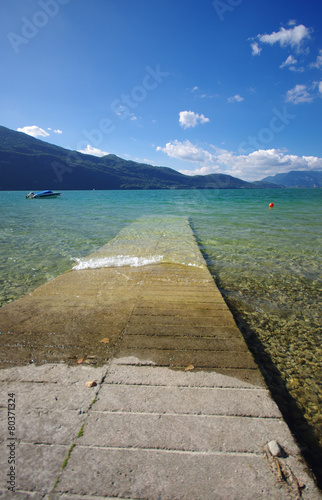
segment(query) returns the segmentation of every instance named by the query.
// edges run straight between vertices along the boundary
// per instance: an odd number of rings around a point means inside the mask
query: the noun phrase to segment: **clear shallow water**
[[[322,190],[218,190],[168,191],[67,191],[62,193],[61,199],[43,200],[26,200],[24,192],[0,192],[0,278],[1,282],[0,305],[13,300],[75,265],[83,267],[88,265],[87,255],[94,252],[95,265],[141,265],[152,259],[156,262],[168,259],[191,265],[200,265],[200,261],[188,244],[184,232],[176,232],[176,218],[188,219],[209,267],[228,303],[255,333],[279,371],[288,389],[301,408],[307,420],[315,429],[315,436],[322,444],[322,391],[321,294]],[[164,241],[171,241],[171,248],[162,246],[162,238],[155,244],[152,229],[154,225],[167,236]],[[100,250],[107,242],[111,242],[108,255]],[[275,207],[269,211],[268,204],[274,201]],[[110,259],[99,263],[99,258]]]
[[[129,266],[134,267],[143,266],[148,264],[164,262],[171,263],[178,263],[189,266],[206,267],[206,263],[192,234],[190,223],[187,217],[164,214],[156,214],[152,215],[146,215],[137,219],[131,224],[122,229],[110,242],[100,248],[95,252],[81,259],[76,258],[76,264],[72,269],[79,270],[89,268]]]

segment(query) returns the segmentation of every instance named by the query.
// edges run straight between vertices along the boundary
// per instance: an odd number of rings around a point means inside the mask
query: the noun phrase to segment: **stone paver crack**
[[[95,394],[95,396],[88,407],[87,411],[86,411],[80,428],[78,432],[76,437],[71,444],[66,457],[61,466],[61,469],[59,474],[55,481],[55,482],[49,495],[53,494],[58,485],[65,468],[66,467],[71,456],[72,452],[76,445],[79,438],[83,436],[84,427],[91,410],[96,403],[99,392],[106,377],[109,367],[108,363],[106,370],[101,379],[98,383],[98,389]],[[49,499],[50,500],[50,495]]]

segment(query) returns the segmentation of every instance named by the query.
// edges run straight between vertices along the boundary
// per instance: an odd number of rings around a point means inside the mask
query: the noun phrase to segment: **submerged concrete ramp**
[[[316,499],[321,497],[301,458],[299,450],[265,384],[244,340],[206,267],[186,221],[175,219],[176,237],[187,238],[189,261],[180,264],[170,251],[164,259],[165,252],[175,241],[160,220],[158,230],[153,223],[153,254],[149,245],[145,245],[145,255],[135,255],[135,227],[131,227],[133,252],[126,257],[150,259],[161,256],[160,262],[137,267],[94,268],[99,259],[110,259],[115,257],[116,240],[82,262],[83,270],[68,272],[0,310],[1,351],[6,353],[6,369],[0,370],[2,428],[0,493],[8,496],[6,472],[8,468],[7,427],[8,394],[14,394],[16,403],[15,412],[16,464],[15,487],[21,498],[78,498],[202,499],[299,498]],[[139,222],[137,232],[143,242]],[[193,259],[196,250],[198,262]],[[12,363],[19,366],[8,368]]]

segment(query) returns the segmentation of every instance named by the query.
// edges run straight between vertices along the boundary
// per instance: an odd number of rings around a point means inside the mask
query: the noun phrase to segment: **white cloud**
[[[36,138],[41,137],[48,137],[50,134],[46,131],[43,129],[39,127],[34,125],[35,126],[27,126],[20,128],[17,129],[17,131],[23,132],[27,134]],[[53,131],[57,134],[61,134],[63,133],[61,130],[57,129]],[[53,128],[48,127],[47,130],[51,132]]]
[[[115,114],[123,120],[123,119],[128,118],[132,120],[133,121],[137,120],[137,117],[131,112],[130,112],[128,107],[120,104],[115,110]]]
[[[50,135],[50,134],[41,128],[37,126],[33,125],[35,126],[26,126],[21,128],[17,128],[17,131],[22,132],[36,138],[39,137],[46,137]]]
[[[218,97],[218,94],[215,94],[210,91],[209,90],[205,92],[197,86],[195,86],[190,90],[192,94],[193,93],[195,98],[207,98],[212,99],[210,98]]]
[[[285,67],[291,66],[297,63],[297,60],[291,55],[281,64],[280,68],[284,68]]]
[[[197,97],[203,98],[207,98],[212,99],[210,98],[218,97],[218,94],[211,94],[203,93],[205,94],[201,94]]]
[[[181,126],[185,129],[193,127],[196,127],[199,123],[203,124],[209,122],[210,120],[202,114],[200,115],[191,111],[181,111],[179,114],[179,122]]]
[[[212,146],[211,147],[214,153],[193,144],[189,141],[180,142],[177,140],[167,143],[165,147],[157,147],[157,151],[161,151],[167,154],[169,157],[190,162],[196,165],[193,170],[186,169],[179,171],[185,174],[192,175],[203,175],[211,173],[223,173],[249,181],[258,180],[270,175],[287,172],[293,170],[305,170],[309,171],[322,169],[322,158],[292,155],[288,154],[284,151],[274,149],[266,150],[258,150],[248,154],[237,154]]]
[[[322,82],[321,80],[318,84],[318,88],[320,93],[322,94]]]
[[[273,32],[272,34],[258,35],[259,41],[270,45],[274,45],[275,43],[279,43],[281,47],[285,47],[289,46],[296,49],[299,52],[302,44],[305,39],[309,39],[312,29],[307,28],[303,25],[299,25],[288,29],[282,28],[277,32]]]
[[[306,85],[296,85],[294,88],[289,90],[286,95],[286,102],[290,102],[294,104],[297,104],[307,102],[312,102],[313,100],[313,96],[309,94],[308,90]]]
[[[310,66],[312,68],[322,69],[322,50],[319,50],[319,56],[318,54],[317,59],[315,63],[311,63]]]
[[[296,26],[296,22],[294,20],[290,20],[288,24],[291,27],[287,29],[283,27],[277,32],[274,32],[270,34],[260,34],[250,39],[252,41],[251,45],[252,55],[259,55],[262,50],[260,43],[263,44],[273,45],[277,43],[283,48],[289,47],[295,50],[299,53],[302,52],[303,43],[311,38],[312,29],[308,28],[301,24]],[[279,67],[289,67],[292,71],[297,71],[294,65],[297,62],[293,56],[289,56],[285,62]]]
[[[192,162],[199,162],[201,163],[207,161],[212,162],[214,158],[214,155],[194,145],[188,140],[181,142],[175,139],[175,141],[167,143],[165,147],[156,147],[157,151],[161,151],[165,153],[170,157]]]
[[[287,68],[292,71],[301,73],[305,71],[305,68],[303,67],[297,67],[296,65],[298,61],[291,55],[280,65],[280,69]]]
[[[232,103],[235,102],[240,102],[244,100],[245,99],[238,94],[235,95],[235,96],[227,98],[228,102]]]
[[[202,168],[197,168],[194,170],[180,170],[180,173],[187,175],[193,176],[194,175],[205,175],[209,174],[214,173],[211,167],[200,167]]]
[[[97,148],[90,146],[92,145],[87,145],[87,147],[86,148],[82,150],[78,150],[78,152],[85,154],[101,157],[110,154],[107,152],[105,152]]]
[[[257,42],[255,42],[251,44],[252,51],[252,55],[259,55],[261,53],[262,49],[263,48],[260,48]]]
[[[290,66],[289,69],[294,72],[296,72],[303,73],[305,70],[305,68],[303,67]]]

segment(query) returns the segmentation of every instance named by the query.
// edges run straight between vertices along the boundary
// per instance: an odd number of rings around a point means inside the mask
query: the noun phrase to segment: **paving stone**
[[[56,384],[69,386],[74,383],[85,382],[90,379],[102,379],[106,372],[107,366],[95,368],[90,366],[80,365],[72,367],[65,364],[56,364],[50,363],[38,366],[33,364],[22,367],[16,367],[9,369],[0,370],[0,382],[6,381],[9,382],[30,382],[41,383],[50,382]]]
[[[210,351],[206,350],[200,351],[192,350],[188,350],[145,349],[121,347],[117,356],[122,357],[126,357],[133,356],[144,361],[150,361],[154,364],[161,366],[180,367],[186,367],[191,364],[197,368],[228,368],[257,369],[255,363],[250,353],[245,351]]]
[[[220,293],[213,302],[209,302],[209,296],[207,297],[208,301],[204,303],[202,302],[191,301],[191,304],[178,299],[178,297],[169,304],[168,302],[156,300],[152,300],[148,297],[146,298],[141,295],[139,304],[138,309],[149,309],[155,311],[162,311],[166,309],[172,309],[178,311],[187,311],[189,305],[189,310],[197,310],[201,312],[207,310],[212,310],[215,308],[221,309],[225,309],[228,307],[224,301]]]
[[[297,448],[289,430],[281,419],[273,418],[265,418],[235,417],[204,415],[181,415],[132,413],[126,414],[119,412],[101,412],[94,409],[85,423],[84,436],[80,438],[78,444],[82,445],[102,447],[158,449],[184,451],[262,453],[268,440],[277,439],[288,453],[297,453]]]
[[[228,389],[185,387],[143,386],[131,386],[117,385],[107,385],[103,384],[94,407],[96,411],[118,411],[139,413],[143,412],[163,414],[163,413],[209,415],[246,416],[279,418],[281,415],[275,403],[271,398],[268,391],[264,389]]]
[[[202,324],[200,324],[200,318],[192,318],[180,316],[170,316],[156,315],[152,317],[148,316],[133,315],[131,319],[131,325],[142,324],[147,324],[153,327],[155,325],[166,325],[170,328],[176,327],[177,325],[194,326],[208,326],[210,327],[215,325],[232,327],[236,326],[232,316],[228,315],[225,313],[221,315],[219,313],[218,316],[215,320],[213,317],[204,317],[202,320]]]
[[[22,443],[18,443],[16,449],[16,487],[18,491],[20,490],[34,493],[39,492],[43,494],[51,491],[60,472],[64,460],[67,456],[69,446],[53,445],[42,445]],[[3,472],[7,470],[8,464],[5,468],[2,462],[1,465],[0,488],[6,489],[6,483]],[[1,463],[7,455],[1,446]]]
[[[76,446],[67,465],[64,470],[56,491],[79,494],[119,496],[129,498],[152,499],[199,499],[208,500],[219,499],[226,500],[255,499],[270,499],[293,498],[285,496],[268,467],[265,459],[262,455],[250,454],[217,454],[173,452],[156,450],[118,449],[111,449]],[[90,465],[84,469],[84,464]],[[83,481],[78,481],[81,476]]]
[[[265,383],[258,370],[225,370],[223,374],[216,371],[193,371],[173,370],[166,367],[160,367],[138,366],[126,365],[127,358],[120,358],[112,362],[108,369],[104,384],[148,385],[183,387],[207,387],[211,388],[215,387],[230,388],[257,388],[262,387],[266,389]]]
[[[176,293],[170,293],[169,290],[165,291],[164,288],[159,290],[155,289],[147,290],[143,293],[140,294],[143,300],[153,300],[158,302],[162,300],[165,304],[170,304],[175,301],[180,301],[181,304],[185,304],[187,308],[188,307],[197,303],[207,304],[215,306],[218,301],[221,305],[223,300],[222,296],[213,296],[212,293],[203,293],[187,292],[183,290],[172,291]]]
[[[87,500],[115,500],[115,497],[106,496],[100,496],[94,495],[96,496],[88,495],[82,495],[63,493],[52,493],[49,495],[42,499],[45,500],[84,500],[84,496]],[[130,500],[128,499],[122,498],[118,496],[118,500]]]
[[[123,336],[123,342],[128,348],[153,349],[155,348],[160,349],[171,350],[181,349],[185,347],[189,347],[189,350],[228,351],[248,351],[247,346],[242,338],[228,339],[217,339],[212,337],[200,338],[195,338],[191,339],[188,335],[184,336],[178,336],[144,335],[129,335],[127,334]]]
[[[21,500],[43,500],[44,498],[44,494],[42,493],[23,491],[19,491],[15,490],[14,492],[7,490],[0,490],[0,498],[7,499],[14,498],[12,499]]]
[[[173,337],[182,335],[186,335],[190,337],[208,337],[212,336],[218,338],[241,338],[241,333],[236,327],[236,325],[227,326],[214,324],[209,326],[202,326],[199,324],[193,326],[189,325],[176,325],[175,328],[171,328],[167,325],[160,325],[136,324],[138,325],[128,324],[125,331],[127,335],[136,335],[140,334],[145,335],[167,335]]]
[[[26,443],[49,444],[70,445],[77,436],[85,417],[85,412],[80,410],[70,410],[64,409],[60,411],[53,411],[45,408],[40,410],[32,410],[23,412],[17,411],[16,415],[17,427],[17,435],[19,440]]]
[[[227,307],[211,307],[198,308],[197,306],[187,308],[174,308],[172,303],[171,307],[159,309],[158,308],[140,307],[136,307],[133,313],[133,316],[149,316],[153,322],[154,317],[162,315],[163,316],[179,317],[190,318],[197,318],[201,319],[201,321],[205,318],[214,318],[221,317],[223,313],[227,314]]]
[[[8,383],[1,383],[0,406],[7,407],[7,394],[11,392],[15,393],[17,409],[22,412],[39,409],[56,410],[71,410],[86,411],[98,391],[99,386],[89,388],[85,386],[85,382],[76,383],[71,386],[51,383],[31,383],[29,382],[16,384],[12,382]],[[87,380],[91,380],[89,376]]]

